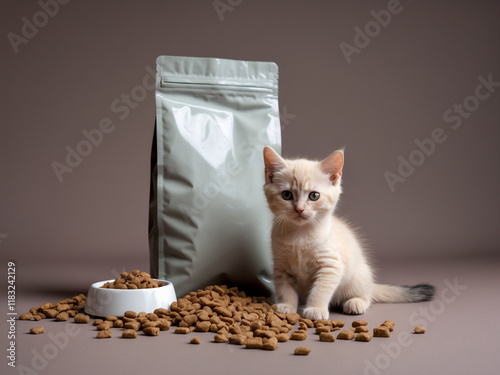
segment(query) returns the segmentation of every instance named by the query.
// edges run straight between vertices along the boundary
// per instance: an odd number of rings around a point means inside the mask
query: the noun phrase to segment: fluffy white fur
[[[384,302],[409,302],[427,300],[433,295],[433,287],[426,285],[408,287],[374,284],[372,268],[368,263],[362,247],[356,235],[345,222],[333,215],[341,192],[341,180],[344,157],[343,151],[336,151],[321,162],[302,159],[294,160],[284,160],[273,149],[266,147],[264,151],[266,182],[264,189],[269,206],[274,216],[272,232],[273,271],[278,310],[283,313],[295,313],[300,305],[305,305],[302,315],[310,319],[329,319],[329,305],[340,306],[345,314],[363,314],[373,301]]]

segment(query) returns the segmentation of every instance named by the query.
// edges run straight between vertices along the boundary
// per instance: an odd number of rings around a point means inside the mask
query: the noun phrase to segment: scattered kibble
[[[369,332],[369,328],[366,326],[357,326],[354,331],[356,333]]]
[[[134,339],[137,338],[137,332],[135,330],[131,329],[125,329],[122,334],[122,338],[130,338]]]
[[[303,330],[298,330],[294,332],[293,332],[290,337],[291,340],[301,341],[306,340],[307,336],[307,332]]]
[[[354,328],[360,326],[367,326],[368,324],[368,322],[364,320],[356,320],[352,322],[352,327]]]
[[[156,327],[148,326],[150,327],[143,328],[143,331],[146,335],[151,336],[158,336],[160,331],[161,330],[157,327]]]
[[[426,329],[420,326],[416,326],[418,327],[415,327],[414,332],[417,334],[424,334],[426,331]]]
[[[390,332],[388,327],[384,326],[380,326],[373,329],[373,336],[376,337],[390,337]]]
[[[335,338],[333,334],[327,332],[323,332],[319,334],[319,340],[323,342],[334,342],[335,340]]]
[[[201,344],[201,341],[199,337],[195,337],[191,339],[190,342],[192,344],[198,345]]]
[[[246,341],[246,349],[261,349],[262,347],[263,342],[262,338],[258,337],[254,338],[248,338]]]
[[[90,319],[90,316],[82,313],[79,313],[75,315],[74,318],[75,323],[82,323],[84,324],[89,323]]]
[[[390,337],[390,332],[394,331],[395,321],[387,320],[374,329],[372,336],[366,320],[356,320],[351,323],[352,328],[341,330],[345,325],[345,321],[324,319],[316,320],[304,319],[298,314],[283,314],[276,311],[276,307],[270,299],[265,297],[251,297],[234,287],[230,288],[224,285],[213,285],[190,293],[171,304],[170,309],[160,308],[152,312],[125,311],[122,316],[107,316],[101,319],[96,319],[91,323],[97,328],[97,338],[112,338],[111,328],[122,329],[122,338],[137,338],[139,331],[143,332],[143,337],[156,336],[174,326],[176,334],[188,334],[192,332],[211,332],[214,336],[213,342],[239,345],[249,349],[276,350],[280,344],[291,340],[302,341],[307,340],[309,329],[314,329],[321,342],[334,342],[338,339],[368,342],[374,337]],[[86,295],[77,296],[53,303],[45,303],[38,307],[34,307],[19,316],[19,320],[40,320],[49,318],[64,322],[73,316],[75,323],[90,323],[90,316],[84,313]],[[152,288],[154,283],[148,286],[148,274],[136,270],[129,273],[122,273],[108,288],[117,288],[116,283],[127,285],[131,283],[139,288]],[[293,353],[297,355],[307,355],[312,349],[305,347],[299,347]],[[33,334],[44,333],[43,327],[34,327],[29,331]],[[188,342],[197,345],[202,343],[198,336]],[[425,329],[417,326],[414,333],[424,333]],[[144,287],[138,286],[132,282],[146,283]],[[336,337],[331,333],[340,331]]]
[[[303,356],[309,355],[310,351],[311,353],[311,348],[305,347],[296,347],[294,351],[294,355],[305,355]]]
[[[99,339],[112,338],[112,332],[109,330],[101,330],[103,331],[99,331],[96,336]]]
[[[278,347],[278,341],[276,337],[272,337],[270,338],[265,338],[263,339],[262,348],[264,350],[268,350],[272,351],[277,349]]]
[[[346,340],[350,340],[354,339],[354,333],[352,330],[348,329],[344,330],[341,330],[337,336],[337,339]]]
[[[67,312],[63,311],[64,312],[60,312],[56,317],[56,320],[59,321],[67,321],[69,318],[69,316]]]
[[[19,316],[20,321],[21,320],[30,320],[34,319],[33,314],[29,313],[24,313]]]
[[[372,337],[370,333],[368,332],[361,332],[357,334],[355,338],[355,341],[367,342],[371,341]]]
[[[380,326],[384,326],[388,328],[391,333],[393,331],[395,326],[395,322],[391,320],[387,320],[383,322]]]
[[[190,329],[187,327],[177,327],[179,328],[175,329],[174,333],[177,334],[186,334],[190,333]]]
[[[44,327],[33,327],[30,329],[30,333],[33,334],[41,334],[45,333],[45,331]]]

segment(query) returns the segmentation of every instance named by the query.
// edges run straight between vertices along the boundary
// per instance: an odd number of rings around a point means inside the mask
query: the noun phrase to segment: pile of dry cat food
[[[86,297],[83,293],[70,298],[59,301],[56,303],[45,303],[38,307],[31,308],[28,313],[24,313],[19,316],[19,319],[24,320],[38,320],[49,318],[54,318],[58,321],[66,321],[71,317],[75,317],[79,312],[84,310]],[[85,315],[84,313],[79,315]]]
[[[107,282],[101,286],[101,288],[124,289],[136,289],[155,288],[160,287],[163,285],[161,281],[159,281],[152,279],[150,274],[146,272],[142,272],[139,270],[134,270],[129,273],[127,272],[121,272],[120,277],[116,278],[113,282]]]
[[[192,292],[172,304],[169,310],[161,308],[149,313],[128,311],[122,316],[108,316],[103,319],[96,319],[93,323],[97,330],[97,338],[112,338],[111,328],[121,329],[121,338],[137,338],[139,332],[146,336],[158,336],[161,331],[166,331],[175,326],[174,334],[188,334],[192,332],[213,332],[214,336],[213,341],[217,343],[227,343],[244,346],[249,349],[277,350],[279,343],[290,340],[303,341],[308,338],[308,329],[313,328],[321,342],[333,342],[337,339],[367,342],[373,338],[365,320],[354,320],[350,329],[341,329],[346,324],[341,320],[311,320],[302,318],[299,314],[283,314],[275,311],[275,306],[271,300],[265,297],[251,297],[234,287],[229,288],[223,285],[216,285]],[[38,320],[46,318],[54,318],[62,322],[73,316],[75,323],[88,323],[91,317],[81,312],[85,304],[85,295],[80,295],[54,303],[46,303],[20,316],[22,320]],[[373,337],[389,337],[394,328],[394,321],[387,320],[373,330]],[[294,355],[307,355],[311,350],[306,347],[295,348]],[[43,327],[33,327],[31,332],[35,334],[44,332]],[[199,337],[195,337],[189,341],[193,344],[201,344]],[[424,333],[419,328],[415,333]],[[340,331],[335,338],[334,331]]]

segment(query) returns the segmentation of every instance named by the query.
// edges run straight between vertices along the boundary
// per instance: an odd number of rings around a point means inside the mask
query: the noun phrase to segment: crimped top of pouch
[[[214,58],[186,57],[176,56],[159,56],[157,59],[157,72],[163,82],[182,83],[211,84],[213,83],[231,85],[265,87],[273,89],[277,89],[278,71],[278,66],[272,62],[245,61]]]

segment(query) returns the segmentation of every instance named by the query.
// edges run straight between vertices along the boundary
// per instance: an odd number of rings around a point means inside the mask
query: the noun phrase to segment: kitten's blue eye
[[[285,200],[289,200],[293,199],[293,195],[291,191],[283,191],[282,194],[282,198]]]
[[[320,193],[316,192],[311,192],[309,195],[309,199],[313,201],[317,201],[319,199],[320,195]]]

